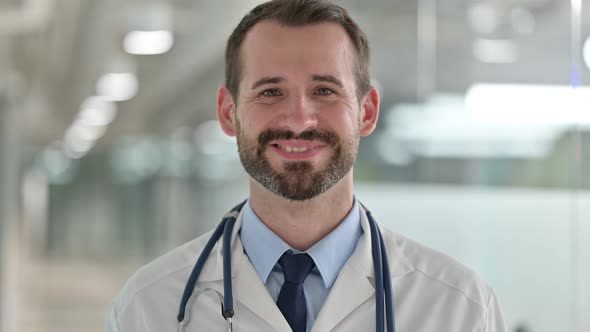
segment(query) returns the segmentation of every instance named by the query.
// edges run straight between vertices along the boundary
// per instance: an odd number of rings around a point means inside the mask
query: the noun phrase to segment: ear
[[[371,90],[363,97],[361,105],[361,120],[359,130],[359,134],[362,136],[369,136],[374,130],[376,126],[378,118],[379,112],[379,93],[375,87],[371,87]]]
[[[234,114],[235,105],[232,97],[225,85],[221,85],[218,89],[217,98],[217,116],[221,127],[224,132],[225,133],[230,136],[236,136],[237,132],[234,120]]]

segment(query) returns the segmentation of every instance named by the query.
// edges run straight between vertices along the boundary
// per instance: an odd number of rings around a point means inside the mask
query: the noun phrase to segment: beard
[[[273,129],[268,129],[260,133],[256,141],[249,140],[245,134],[236,118],[237,139],[238,151],[243,167],[249,175],[268,190],[285,199],[296,201],[305,201],[316,197],[328,190],[345,176],[351,169],[357,156],[360,137],[357,128],[352,136],[345,140],[340,139],[333,131],[325,130],[314,130],[306,131],[296,135],[292,131]],[[276,171],[271,165],[265,154],[270,142],[279,139],[295,139],[321,142],[325,144],[332,150],[332,155],[324,168],[316,169],[311,161],[285,161],[282,165],[282,170]]]

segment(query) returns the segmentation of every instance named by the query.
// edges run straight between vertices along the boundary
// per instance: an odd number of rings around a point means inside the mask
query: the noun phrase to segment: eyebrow
[[[343,88],[343,84],[340,80],[335,77],[331,75],[313,75],[312,78],[314,81],[325,82],[331,83],[336,85],[341,88]]]
[[[263,77],[252,84],[251,89],[253,90],[263,85],[268,84],[276,84],[285,81],[284,77]],[[312,75],[312,81],[326,82],[334,84],[343,89],[343,84],[340,80],[335,77],[331,75]]]
[[[263,77],[252,84],[251,89],[253,90],[259,87],[260,86],[267,84],[274,84],[279,83],[285,80],[284,78],[280,77]]]

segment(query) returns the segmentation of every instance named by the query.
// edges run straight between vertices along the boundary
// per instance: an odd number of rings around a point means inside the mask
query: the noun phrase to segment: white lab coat
[[[495,293],[475,273],[448,257],[382,228],[390,262],[394,299],[396,328],[397,332],[502,332],[506,330]],[[207,233],[146,265],[134,274],[115,299],[105,327],[105,332],[161,332],[178,330],[177,312],[184,287],[195,262],[211,233]],[[361,220],[364,232],[353,254],[342,269],[315,322],[312,331],[362,332],[375,330],[375,306],[374,275],[368,222],[363,212]],[[235,315],[233,319],[235,332],[291,332],[290,328],[245,254],[237,232],[241,223],[241,214],[236,222],[232,242],[232,267]],[[185,331],[225,331],[225,321],[221,315],[219,300],[211,291],[202,295],[191,307],[191,319]],[[219,241],[206,263],[200,276],[196,288],[202,287],[211,288],[223,293],[221,240]]]

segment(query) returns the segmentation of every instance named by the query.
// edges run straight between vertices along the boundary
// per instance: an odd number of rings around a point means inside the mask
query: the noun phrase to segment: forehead
[[[346,79],[348,74],[352,78],[354,53],[352,43],[343,27],[336,23],[321,23],[296,27],[290,27],[282,25],[275,21],[262,21],[254,26],[247,34],[242,44],[240,56],[244,81],[255,79],[260,76],[275,76],[279,75],[287,77],[292,76],[308,76],[316,74],[324,74],[336,75]]]

